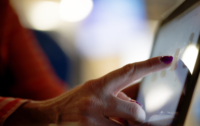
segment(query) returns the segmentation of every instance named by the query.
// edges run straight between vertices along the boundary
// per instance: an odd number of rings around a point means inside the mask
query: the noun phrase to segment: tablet
[[[161,23],[159,27],[155,38],[154,45],[151,56],[152,57],[169,55],[174,57],[171,67],[166,69],[149,75],[145,77],[141,83],[137,99],[138,102],[142,104],[144,109],[146,113],[146,120],[145,122],[151,125],[165,126],[172,125],[183,125],[186,117],[187,113],[192,97],[193,92],[196,84],[200,69],[200,65],[199,46],[200,42],[199,38],[200,28],[200,2],[197,0],[190,0],[185,2],[181,5],[165,19]]]

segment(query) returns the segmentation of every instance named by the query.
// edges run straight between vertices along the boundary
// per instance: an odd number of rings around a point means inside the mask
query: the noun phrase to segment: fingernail
[[[142,107],[143,107],[140,103],[136,101],[131,99],[130,102],[132,102],[136,103]]]
[[[169,64],[173,61],[173,57],[171,56],[163,56],[160,58],[161,62],[163,62],[165,64]]]

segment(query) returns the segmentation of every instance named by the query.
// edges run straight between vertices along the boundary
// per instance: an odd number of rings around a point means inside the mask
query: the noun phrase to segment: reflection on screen
[[[145,78],[142,83],[137,100],[143,105],[147,116],[146,121],[152,124],[159,125],[160,122],[163,125],[168,125],[172,122],[174,117],[178,114],[177,107],[179,103],[181,96],[184,96],[184,90],[187,86],[188,79],[189,79],[193,72],[197,57],[199,49],[197,45],[200,29],[200,2],[190,9],[163,26],[161,28],[158,34],[153,52],[151,57],[167,55],[173,55],[174,59],[170,68],[160,71],[156,73],[153,73]],[[166,120],[164,121],[158,121],[160,120]]]
[[[192,72],[193,74],[194,67],[197,57],[198,53],[198,49],[196,45],[192,44],[188,45],[188,46],[185,51],[182,57],[182,60],[188,68],[191,74]]]

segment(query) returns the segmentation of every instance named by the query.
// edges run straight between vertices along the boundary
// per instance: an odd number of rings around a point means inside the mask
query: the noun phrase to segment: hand
[[[128,97],[120,92],[131,84],[136,80],[145,76],[150,73],[158,71],[166,68],[170,66],[170,62],[166,64],[166,63],[160,61],[161,57],[156,57],[142,62],[140,62],[127,65],[108,74],[100,78],[93,80],[87,82],[56,98],[45,101],[35,101],[29,102],[20,107],[6,122],[5,125],[11,123],[15,123],[15,126],[18,124],[39,124],[43,125],[51,123],[58,124],[73,122],[81,126],[120,126],[121,124],[115,122],[110,120],[109,117],[116,117],[124,119],[129,121],[130,123],[135,124],[142,123],[145,119],[145,113],[141,106],[134,102],[130,102]],[[123,98],[119,96],[123,94]],[[17,116],[20,112],[21,116]]]

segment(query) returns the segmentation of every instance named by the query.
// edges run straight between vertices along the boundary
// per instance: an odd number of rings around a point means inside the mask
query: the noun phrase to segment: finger
[[[123,92],[129,97],[132,99],[136,99],[137,97],[137,96],[139,89],[140,83],[136,83],[136,84],[131,85],[121,91],[122,92]]]
[[[128,123],[125,119],[114,117],[109,117],[109,119],[122,125],[123,126],[127,126],[128,124]]]
[[[135,102],[133,102],[125,101],[114,96],[113,95],[109,102],[111,103],[105,108],[104,112],[105,116],[114,117],[116,117],[124,119],[129,121],[133,123],[131,124],[138,124],[144,122],[144,121],[146,117],[146,115],[144,111],[140,105],[139,105]]]
[[[119,92],[117,96],[119,98],[126,101],[130,101],[132,99],[125,94],[126,93],[120,92]]]
[[[110,119],[115,121],[119,123],[124,126],[125,126],[129,123],[124,119],[116,117],[110,117]],[[126,101],[131,101],[131,98],[129,97],[124,93],[122,92],[118,92],[120,93],[116,96],[119,98]]]
[[[102,82],[103,86],[104,87],[114,94],[116,96],[119,92],[120,91],[131,84],[136,80],[145,76],[148,74],[164,69],[170,66],[173,59],[173,57],[171,56],[166,56],[164,57],[156,57],[149,59],[148,60],[127,65],[108,74],[101,78],[100,79],[103,83]]]

